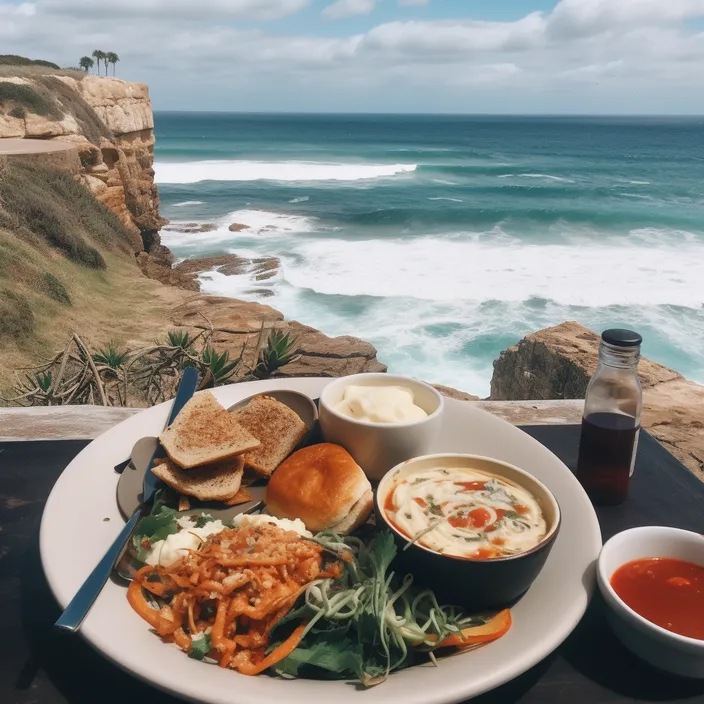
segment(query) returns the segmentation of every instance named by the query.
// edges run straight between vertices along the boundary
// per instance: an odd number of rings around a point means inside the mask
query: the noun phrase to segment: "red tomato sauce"
[[[611,585],[616,593],[626,604],[640,615],[655,624],[680,635],[698,639],[704,639],[704,567],[685,561],[667,558],[648,558],[630,562],[620,567],[611,577]]]

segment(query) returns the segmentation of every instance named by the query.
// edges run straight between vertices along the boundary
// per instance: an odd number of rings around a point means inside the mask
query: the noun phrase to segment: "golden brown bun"
[[[352,510],[359,511],[358,502],[362,503],[360,515],[355,514],[349,525],[357,524],[367,505],[362,501],[371,491],[371,486],[363,471],[345,449],[340,446],[328,443],[322,443],[298,450],[285,460],[278,468],[268,484],[265,501],[270,513],[278,518],[301,519],[310,531],[317,532],[333,527],[348,519]],[[364,519],[370,515],[368,510]]]

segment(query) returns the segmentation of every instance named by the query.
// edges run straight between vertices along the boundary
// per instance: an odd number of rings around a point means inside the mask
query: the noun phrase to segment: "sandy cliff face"
[[[491,388],[491,400],[566,399],[584,398],[589,379],[596,369],[600,336],[575,322],[566,323],[528,335],[515,346],[505,350],[495,362]],[[688,380],[676,372],[658,363],[642,358],[639,365],[639,372],[644,394],[642,425],[686,465],[704,479],[704,387]]]
[[[146,251],[167,262],[170,256],[160,248],[158,230],[162,222],[159,213],[159,201],[153,173],[154,125],[152,109],[147,85],[114,78],[87,76],[79,80],[65,76],[29,78],[0,78],[4,81],[27,85],[54,96],[63,115],[45,117],[26,109],[24,117],[14,117],[0,109],[0,138],[11,137],[60,140],[71,142],[77,146],[82,166],[81,179],[97,198],[117,214],[127,227],[131,237],[131,245],[135,253]]]

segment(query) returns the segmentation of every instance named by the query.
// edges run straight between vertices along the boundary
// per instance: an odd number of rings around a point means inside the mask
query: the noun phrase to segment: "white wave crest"
[[[177,203],[172,206],[175,207],[186,207],[190,206],[201,205],[205,203],[202,201],[185,201],[183,202]]]
[[[464,202],[462,199],[449,197],[428,197],[427,199],[431,201],[445,201],[456,202],[460,203]]]
[[[293,203],[306,202],[310,200],[309,196],[303,196],[301,197],[294,198],[290,200],[289,199],[289,203]]]
[[[203,181],[247,181],[266,180],[290,182],[329,181],[354,181],[394,176],[399,174],[413,172],[417,169],[417,164],[374,164],[352,163],[298,162],[225,161],[172,162],[156,162],[155,169],[157,183],[181,184],[196,183]]]
[[[442,185],[454,186],[458,185],[457,182],[449,181],[450,180],[436,179],[432,179],[432,182],[435,183]]]
[[[313,290],[319,293],[352,296],[404,297],[444,302],[453,300],[518,302],[538,298],[564,305],[599,307],[614,305],[676,305],[700,309],[702,304],[701,281],[704,277],[704,247],[700,241],[683,241],[674,249],[666,236],[657,244],[651,239],[645,247],[643,233],[639,232],[632,242],[620,240],[583,243],[576,254],[574,247],[566,244],[531,245],[519,242],[498,244],[484,238],[462,241],[430,238],[407,241],[375,240],[360,243],[341,240],[302,241],[295,249],[303,262],[287,269],[286,280],[294,286]]]
[[[542,179],[550,181],[570,183],[575,183],[575,181],[571,179],[548,174],[536,173],[522,173],[518,174],[508,173],[499,175],[498,178],[525,178]]]
[[[183,233],[169,228],[176,227],[180,224],[173,222],[161,230],[162,240],[167,246],[176,248],[179,254],[187,254],[187,256],[198,256],[198,251],[206,247],[211,251],[214,245],[220,244],[224,251],[238,243],[237,253],[242,253],[240,245],[244,239],[251,242],[264,236],[272,237],[316,231],[321,228],[315,218],[253,209],[242,209],[231,213],[216,222],[217,229],[209,232]],[[245,226],[232,231],[229,229],[231,225]]]

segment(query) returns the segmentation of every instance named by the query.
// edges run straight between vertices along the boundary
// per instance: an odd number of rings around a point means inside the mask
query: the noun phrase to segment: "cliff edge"
[[[244,343],[254,348],[262,323],[296,334],[298,359],[278,371],[282,376],[335,376],[364,371],[385,371],[372,345],[352,337],[331,338],[296,321],[285,321],[282,314],[267,306],[198,294],[198,280],[172,268],[173,256],[158,238],[162,220],[153,169],[154,121],[147,85],[72,72],[17,71],[16,75],[0,73],[0,155],[0,212],[0,378],[0,386],[10,384],[9,370],[30,365],[55,352],[73,330],[97,346],[111,342],[132,347],[152,343],[173,327],[198,329],[212,324],[216,346],[237,356]]]

